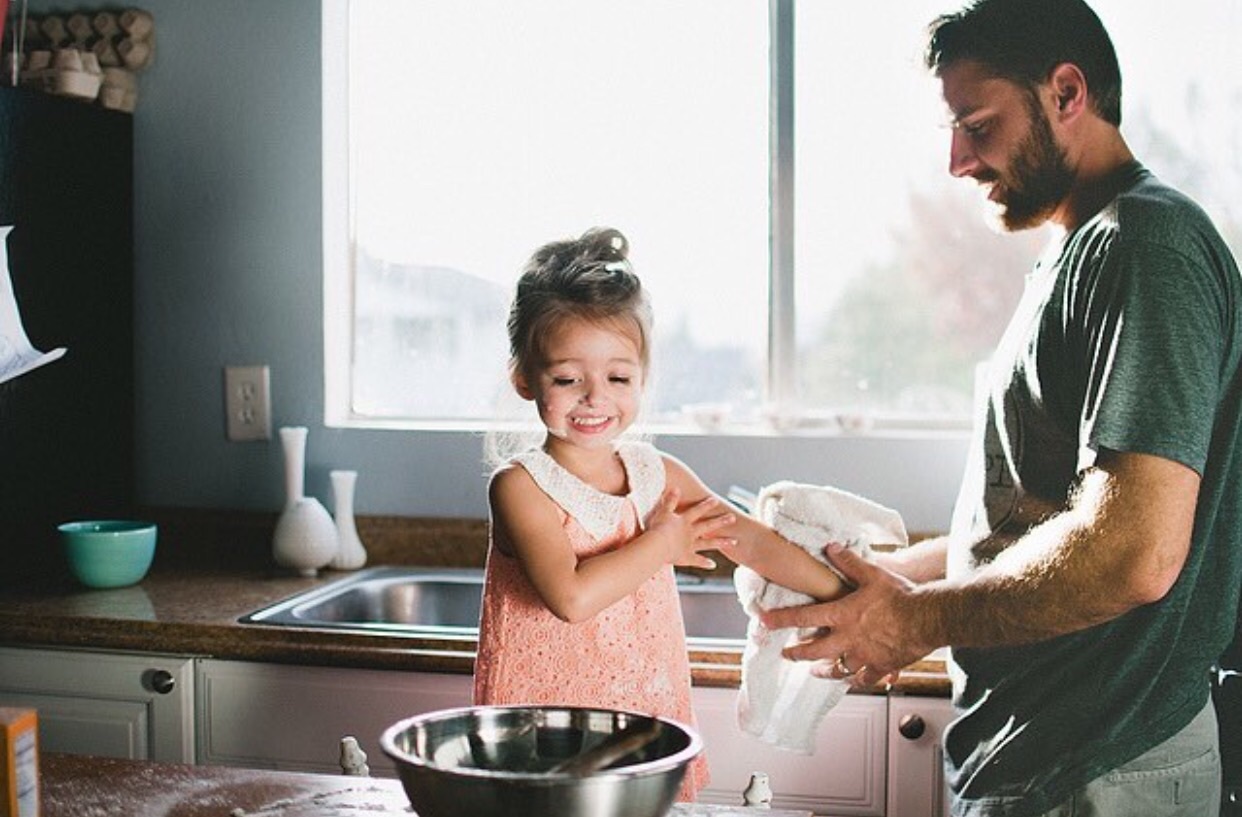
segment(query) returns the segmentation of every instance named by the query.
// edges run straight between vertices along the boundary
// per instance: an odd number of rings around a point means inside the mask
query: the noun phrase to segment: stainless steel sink
[[[291,626],[316,629],[368,631],[390,635],[431,635],[476,636],[483,579],[481,569],[457,568],[379,567],[359,571],[241,617],[241,623]],[[685,577],[678,584],[689,641],[744,641],[748,619],[737,600],[732,583],[729,579]]]

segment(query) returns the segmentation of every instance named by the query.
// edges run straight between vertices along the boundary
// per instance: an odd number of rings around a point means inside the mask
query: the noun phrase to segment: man
[[[1039,262],[989,368],[986,400],[949,534],[868,564],[832,545],[827,555],[857,588],[839,601],[765,613],[767,626],[825,628],[785,652],[790,659],[818,661],[816,672],[871,685],[939,646],[950,645],[956,719],[945,734],[947,777],[957,815],[1215,815],[1219,808],[1220,769],[1208,671],[1235,633],[1242,568],[1242,279],[1231,254],[1203,212],[1136,162],[1120,132],[1121,79],[1112,43],[1097,16],[1079,0],[980,0],[931,24],[927,57],[953,118],[950,173],[979,183],[1009,231],[1052,222],[1063,232]]]

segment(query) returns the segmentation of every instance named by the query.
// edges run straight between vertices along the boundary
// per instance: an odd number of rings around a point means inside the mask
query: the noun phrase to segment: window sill
[[[857,437],[902,438],[933,438],[969,436],[970,424],[967,419],[958,417],[908,417],[847,414],[823,414],[774,419],[757,422],[733,422],[714,418],[692,417],[677,420],[666,419],[640,423],[634,428],[641,434],[659,437],[792,438]],[[367,431],[386,430],[438,433],[484,434],[488,433],[539,432],[539,428],[530,424],[500,421],[432,420],[361,417],[353,417],[329,423],[327,427]]]

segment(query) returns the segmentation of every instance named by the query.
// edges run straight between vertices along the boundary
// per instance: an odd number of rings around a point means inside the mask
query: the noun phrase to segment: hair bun
[[[587,254],[599,259],[609,261],[626,261],[628,256],[629,242],[620,231],[613,228],[596,227],[584,233],[580,240]]]

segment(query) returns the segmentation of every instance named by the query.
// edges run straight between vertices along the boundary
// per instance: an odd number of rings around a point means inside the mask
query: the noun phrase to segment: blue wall
[[[270,442],[231,443],[225,439],[221,370],[227,365],[270,364],[274,425],[309,425],[306,491],[330,502],[329,469],[354,468],[360,472],[355,507],[360,514],[463,517],[486,516],[481,441],[474,435],[448,432],[330,430],[323,426],[322,328],[320,3],[316,0],[150,0],[137,4],[155,17],[156,60],[142,75],[135,121],[137,463],[139,500],[145,505],[276,510],[284,502],[280,445],[275,434]],[[783,478],[836,484],[898,508],[914,531],[945,529],[966,449],[960,435],[912,437],[665,437],[659,443],[684,459],[720,491],[734,483],[755,486]],[[116,7],[116,3],[31,1],[32,15]]]

